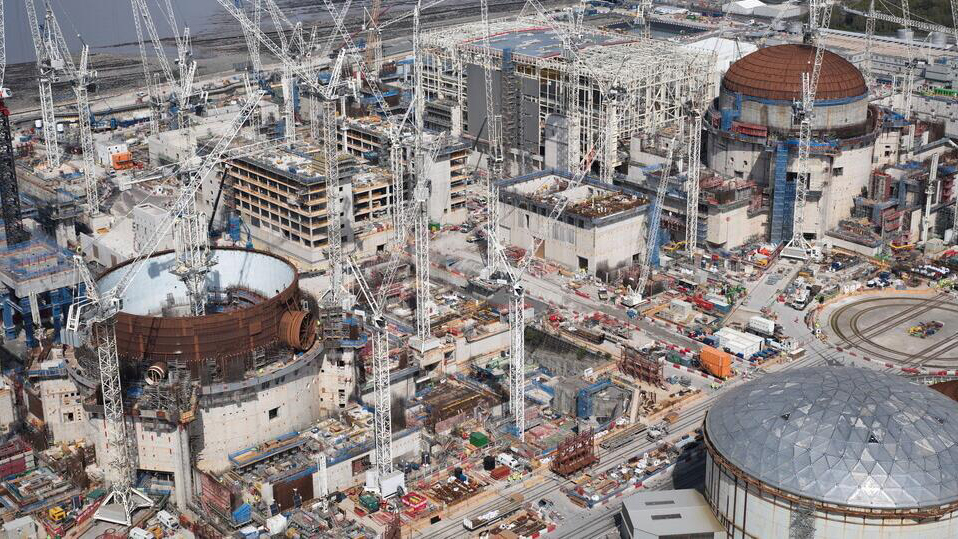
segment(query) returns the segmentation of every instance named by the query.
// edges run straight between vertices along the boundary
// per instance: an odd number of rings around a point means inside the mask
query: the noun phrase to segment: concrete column
[[[12,303],[13,299],[12,294],[6,294],[3,299],[2,310],[4,333],[6,340],[12,340],[16,338],[16,327],[13,321],[13,316],[14,308]]]
[[[188,506],[189,501],[192,500],[194,491],[193,486],[193,478],[191,470],[191,460],[189,446],[189,432],[187,426],[179,424],[176,428],[176,452],[175,456],[176,460],[174,467],[174,499],[176,504],[181,511],[185,510]]]
[[[26,339],[26,343],[29,348],[34,348],[38,346],[38,344],[35,338],[29,297],[20,298],[21,315]]]

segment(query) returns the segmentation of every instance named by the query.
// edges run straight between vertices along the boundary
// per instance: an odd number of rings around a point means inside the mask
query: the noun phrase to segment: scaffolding
[[[612,137],[621,144],[658,126],[680,121],[686,112],[684,105],[696,89],[707,83],[709,59],[668,42],[641,38],[583,27],[578,54],[582,61],[578,106],[581,123],[580,139],[584,144],[607,136],[609,90],[614,88],[623,92],[617,98]],[[505,138],[513,137],[521,131],[524,137],[541,141],[547,116],[551,114],[565,115],[568,103],[566,87],[575,62],[562,53],[562,41],[551,28],[551,23],[538,15],[501,18],[489,21],[492,68],[500,71],[505,96],[495,109],[503,116]],[[425,33],[422,37],[424,60],[423,86],[426,95],[433,99],[452,99],[462,104],[462,124],[472,136],[480,136],[481,127],[470,122],[482,123],[484,111],[469,112],[468,90],[474,66],[485,66],[483,39],[486,30],[480,22],[470,22]],[[539,134],[522,132],[523,118],[515,118],[514,130],[511,117],[526,101],[537,102]]]
[[[781,243],[785,238],[790,237],[791,227],[786,224],[792,221],[786,218],[787,209],[794,206],[792,199],[786,200],[787,191],[786,184],[788,157],[788,150],[785,142],[780,142],[776,145],[775,156],[774,183],[772,207],[771,241],[776,244]]]
[[[664,369],[663,365],[658,358],[648,354],[644,354],[630,346],[623,346],[621,359],[617,362],[617,366],[620,372],[635,379],[652,385],[658,387],[664,385]]]
[[[574,435],[560,443],[550,466],[551,471],[563,477],[568,477],[598,462],[599,458],[595,455],[594,432],[590,430],[580,434]]]

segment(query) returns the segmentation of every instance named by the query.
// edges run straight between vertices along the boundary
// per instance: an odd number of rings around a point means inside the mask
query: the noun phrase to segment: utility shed
[[[740,355],[744,358],[748,358],[761,350],[763,346],[764,339],[758,336],[752,334],[746,333],[730,328],[722,328],[714,334],[719,340],[719,348],[726,349],[733,355]]]
[[[664,491],[641,491],[625,499],[622,504],[620,530],[622,538],[635,539],[684,538],[707,539],[723,537],[725,532],[710,510],[707,502],[699,492],[693,489]]]

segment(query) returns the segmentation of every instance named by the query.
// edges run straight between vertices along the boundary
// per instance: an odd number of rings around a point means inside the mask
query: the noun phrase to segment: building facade
[[[583,270],[591,274],[613,271],[640,261],[640,255],[645,251],[647,200],[627,188],[603,184],[594,178],[586,178],[578,186],[572,186],[571,175],[557,171],[541,171],[527,175],[501,181],[499,185],[500,216],[499,235],[504,244],[513,245],[529,250],[539,244],[535,256],[560,265],[572,270]],[[551,215],[559,196],[570,200],[562,212],[553,222]]]

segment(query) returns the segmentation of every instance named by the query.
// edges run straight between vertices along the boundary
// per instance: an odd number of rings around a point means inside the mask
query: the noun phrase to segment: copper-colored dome
[[[807,45],[786,44],[762,48],[733,63],[723,78],[723,85],[726,89],[746,95],[759,98],[794,101],[802,99],[802,74],[811,71],[814,62],[815,48]],[[823,60],[816,99],[837,99],[861,96],[868,92],[862,73],[852,64],[837,54],[826,50],[823,55]]]

